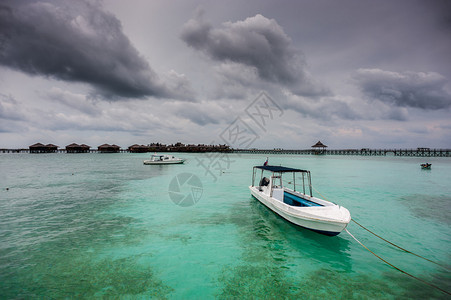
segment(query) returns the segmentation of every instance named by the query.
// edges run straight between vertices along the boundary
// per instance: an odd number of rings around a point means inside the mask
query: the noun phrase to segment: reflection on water
[[[322,281],[328,279],[323,277],[337,276],[339,268],[350,269],[351,263],[347,252],[349,241],[335,237],[327,237],[308,230],[302,229],[282,219],[251,196],[248,201],[237,204],[231,212],[240,232],[240,246],[243,250],[240,264],[233,267],[225,267],[219,278],[223,288],[218,297],[223,298],[233,297],[244,298],[252,297],[263,298],[296,299],[310,294],[315,296],[317,291],[311,288],[320,276]],[[328,266],[335,269],[328,271],[316,271],[312,274],[300,266],[300,261],[307,260],[313,260],[320,262],[324,260]],[[337,290],[334,283],[326,291]],[[300,277],[308,277],[306,281],[302,281]],[[320,288],[324,289],[324,285]]]
[[[285,220],[273,212],[255,199],[251,197],[250,204],[253,213],[259,216],[259,221],[265,224],[266,231],[272,232],[277,231],[281,240],[289,242],[291,248],[295,249],[301,255],[307,256],[317,261],[328,261],[329,263],[339,265],[343,268],[349,270],[350,268],[350,260],[348,252],[350,241],[341,237],[343,233],[334,237],[325,236],[304,228],[295,225]],[[309,253],[304,253],[307,248]]]

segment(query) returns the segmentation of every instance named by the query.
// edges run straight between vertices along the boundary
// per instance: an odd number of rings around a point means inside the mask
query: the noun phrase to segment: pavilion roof
[[[328,147],[321,142],[321,141],[319,141],[314,145],[310,147]]]

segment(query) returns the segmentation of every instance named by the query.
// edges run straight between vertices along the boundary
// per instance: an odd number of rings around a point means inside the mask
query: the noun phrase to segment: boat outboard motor
[[[270,182],[270,181],[267,177],[263,177],[260,182],[260,186],[268,186]]]

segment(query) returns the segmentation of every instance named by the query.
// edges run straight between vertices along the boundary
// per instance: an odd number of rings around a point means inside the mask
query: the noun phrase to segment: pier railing
[[[402,156],[425,157],[451,157],[451,149],[423,149],[425,148],[417,149],[371,149],[366,148],[362,149],[333,149],[329,150],[317,149],[292,150],[278,149],[234,149],[233,152],[236,153],[265,154],[286,154],[309,155],[349,155],[372,156]]]
[[[229,152],[236,153],[261,154],[268,154],[272,155],[283,154],[308,155],[349,155],[372,156],[401,156],[424,157],[451,157],[451,149],[431,149],[427,148],[411,149],[372,149],[365,148],[361,149],[309,149],[297,150],[275,149],[233,149]],[[0,149],[0,153],[30,153],[29,149]],[[121,149],[117,151],[123,154],[129,152],[129,149]],[[88,153],[102,153],[96,149],[90,149]],[[61,153],[66,153],[66,149],[59,149],[54,152]]]

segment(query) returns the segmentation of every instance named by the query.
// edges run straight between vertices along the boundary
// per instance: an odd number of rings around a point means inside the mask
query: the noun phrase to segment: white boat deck
[[[260,182],[261,186],[249,186],[252,195],[263,204],[276,213],[287,220],[299,226],[303,227],[328,235],[336,235],[346,228],[351,219],[349,211],[343,207],[328,201],[298,192],[282,186],[282,172],[307,172],[310,177],[310,171],[268,166],[273,173],[269,180],[263,178],[263,172]],[[255,168],[259,168],[265,170],[265,167],[254,167],[254,174],[253,178],[255,178]],[[280,174],[274,175],[277,170],[281,170]],[[308,177],[308,184],[312,180]]]

